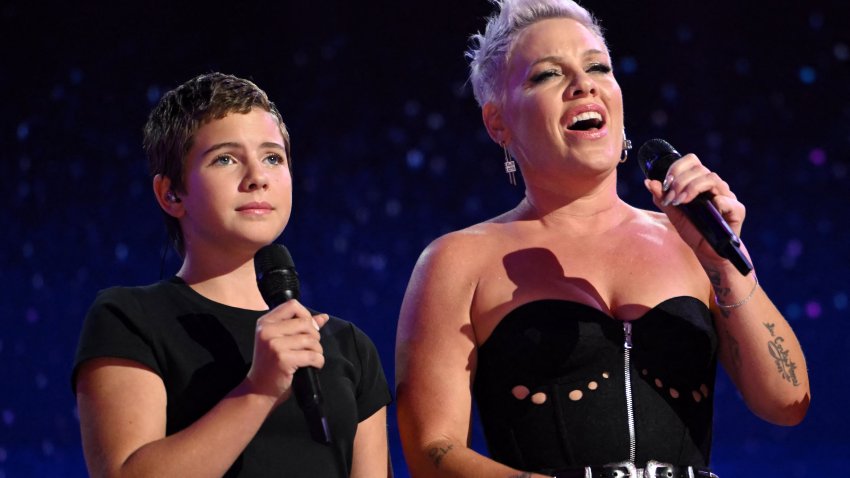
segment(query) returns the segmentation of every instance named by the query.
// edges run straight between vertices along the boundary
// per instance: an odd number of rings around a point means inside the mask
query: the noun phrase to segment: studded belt
[[[634,464],[630,462],[617,463],[600,466],[590,466],[579,468],[562,469],[555,472],[554,478],[718,478],[716,474],[712,473],[708,468],[688,466],[679,466],[650,460],[644,468],[639,468]]]

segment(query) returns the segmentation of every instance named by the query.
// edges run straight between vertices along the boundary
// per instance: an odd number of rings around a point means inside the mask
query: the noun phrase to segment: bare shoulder
[[[445,234],[428,245],[419,257],[410,279],[402,306],[402,317],[421,317],[430,311],[446,320],[447,315],[452,315],[459,320],[469,321],[469,309],[483,275],[494,254],[499,252],[500,237],[503,237],[502,226],[496,223],[486,222]],[[453,309],[455,313],[450,314],[449,308]]]
[[[427,246],[420,257],[418,266],[427,265],[433,266],[450,265],[455,271],[475,268],[475,264],[485,260],[489,253],[499,245],[503,227],[498,223],[487,221],[459,230],[448,233],[436,239]]]
[[[693,251],[681,237],[665,213],[634,208],[634,214],[628,225],[629,230],[622,236],[629,242],[627,251],[635,255],[635,264],[640,264],[639,271],[630,271],[634,274],[642,273],[652,275],[646,282],[654,284],[654,290],[663,292],[660,301],[671,295],[691,295],[700,298],[707,289],[707,279]]]
[[[659,211],[654,211],[636,208],[633,207],[632,210],[634,214],[633,220],[641,224],[651,227],[658,227],[665,230],[672,230],[673,226],[666,214]]]
[[[629,226],[635,228],[634,232],[638,233],[650,242],[657,243],[662,242],[668,245],[671,241],[680,242],[682,246],[688,247],[681,239],[677,231],[674,226],[670,221],[667,215],[662,212],[632,208],[633,214],[632,218],[629,222]]]

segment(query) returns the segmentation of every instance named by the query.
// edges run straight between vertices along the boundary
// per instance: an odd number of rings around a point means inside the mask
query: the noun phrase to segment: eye
[[[589,73],[600,73],[605,74],[609,73],[613,70],[609,65],[602,63],[594,63],[589,65],[586,71]]]
[[[286,165],[286,159],[280,154],[273,153],[268,155],[264,158],[265,162],[274,165]]]
[[[551,69],[545,70],[532,76],[530,80],[533,84],[538,84],[548,80],[551,78],[556,77],[563,76],[559,69]]]
[[[217,155],[212,161],[211,164],[214,165],[220,165],[222,166],[236,163],[235,162],[235,159],[231,156],[227,154]]]

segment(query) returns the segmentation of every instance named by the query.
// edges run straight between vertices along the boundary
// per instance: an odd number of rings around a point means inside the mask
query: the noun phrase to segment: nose
[[[267,172],[265,167],[260,158],[253,158],[245,163],[245,173],[242,181],[241,188],[245,191],[254,191],[260,189],[268,189],[269,183]]]
[[[581,71],[575,76],[567,89],[566,94],[569,99],[579,98],[586,96],[597,96],[597,88],[593,79],[590,75],[583,71]]]

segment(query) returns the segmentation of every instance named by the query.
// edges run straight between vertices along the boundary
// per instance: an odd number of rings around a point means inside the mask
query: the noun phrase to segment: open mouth
[[[587,131],[600,128],[605,124],[602,116],[599,112],[593,111],[586,111],[573,117],[567,129],[574,131]]]

